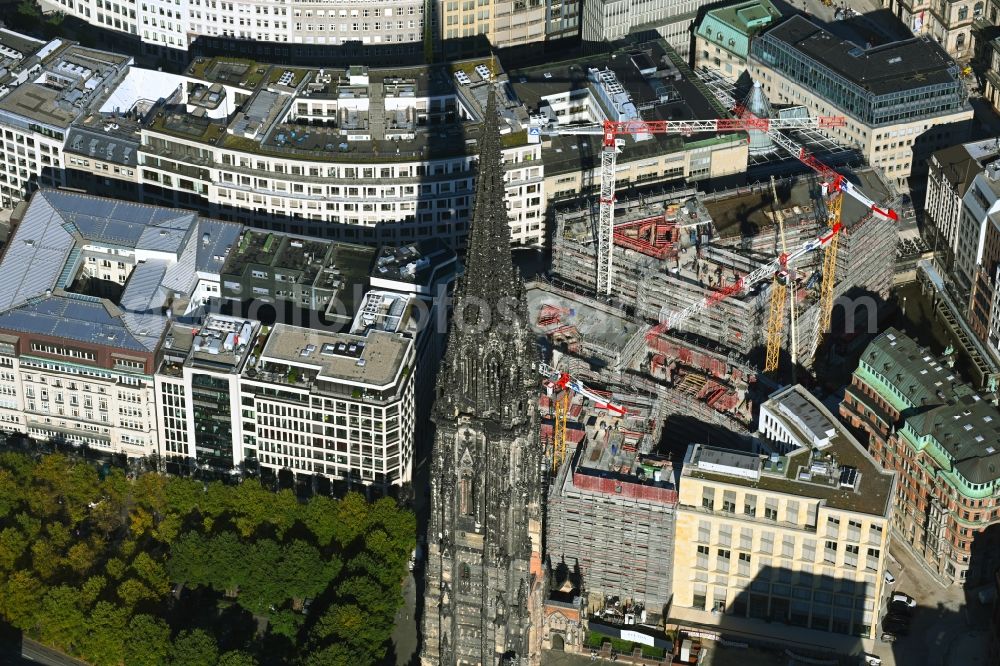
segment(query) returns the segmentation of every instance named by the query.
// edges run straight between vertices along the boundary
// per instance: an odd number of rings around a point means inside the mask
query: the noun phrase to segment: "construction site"
[[[659,322],[709,299],[742,277],[771,262],[784,251],[776,218],[782,217],[785,249],[799,248],[828,229],[829,214],[818,178],[803,177],[776,184],[777,201],[768,184],[706,195],[686,189],[630,201],[616,209],[612,257],[615,279],[611,284],[612,301],[636,315],[636,320]],[[770,280],[742,293],[734,293],[695,310],[677,326],[652,338],[637,335],[621,342],[608,361],[666,379],[671,360],[679,360],[680,349],[709,350],[727,357],[735,355],[753,367],[763,367],[771,297]],[[857,294],[885,300],[891,286],[897,234],[893,222],[873,215],[853,199],[845,199],[840,217],[843,224],[834,280],[834,299]],[[597,244],[594,238],[598,208],[586,204],[555,211],[556,232],[553,242],[553,274],[557,280],[589,293],[596,289]],[[808,252],[788,271],[797,313],[797,360],[808,368],[817,346],[823,253]],[[871,195],[886,197],[888,193],[875,173],[866,169],[855,174]],[[790,357],[790,327],[785,327],[782,347]]]
[[[641,613],[655,623],[671,603],[675,516],[683,453],[693,442],[740,450],[755,450],[756,406],[783,384],[804,379],[821,350],[835,340],[871,330],[892,285],[897,236],[893,189],[876,169],[857,170],[849,178],[831,169],[804,148],[816,130],[844,125],[843,117],[810,117],[801,106],[773,111],[756,82],[746,100],[737,104],[722,85],[709,85],[734,117],[714,120],[605,120],[601,126],[547,124],[537,134],[601,135],[600,197],[549,210],[553,230],[551,274],[527,286],[528,315],[551,361],[540,368],[547,391],[540,399],[541,440],[545,448],[549,480],[545,540],[555,590],[583,592],[589,618],[627,626]],[[747,132],[751,164],[766,162],[780,150],[810,168],[811,172],[722,191],[632,189],[618,198],[616,156],[655,135],[735,131]]]

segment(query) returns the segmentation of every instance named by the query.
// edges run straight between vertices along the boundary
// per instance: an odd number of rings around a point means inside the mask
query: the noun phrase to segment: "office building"
[[[223,47],[228,44],[234,52],[246,52],[247,44],[255,42],[285,53],[323,55],[322,49],[363,47],[366,53],[383,58],[424,58],[426,40],[430,39],[434,52],[449,57],[468,50],[475,37],[482,37],[495,47],[510,47],[575,35],[577,30],[576,3],[506,0],[476,3],[441,0],[427,3],[416,0],[393,0],[377,8],[349,0],[330,3],[306,0],[284,3],[265,0],[235,3],[212,0],[191,0],[182,4],[161,0],[130,1],[122,4],[108,4],[95,0],[43,0],[42,6],[45,11],[58,11],[90,24],[140,42],[148,53],[158,53],[179,61],[184,53],[199,46]],[[425,26],[425,11],[431,11],[431,25]]]
[[[612,42],[624,39],[631,33],[655,30],[687,63],[691,42],[691,27],[702,4],[694,0],[581,0],[580,35],[585,42]]]
[[[960,221],[962,216],[962,201],[974,178],[985,170],[986,166],[1000,155],[1000,147],[994,139],[952,146],[935,152],[930,158],[924,210],[935,232],[934,250],[943,253],[947,264],[951,265],[958,251]]]
[[[739,2],[723,7],[707,10],[695,29],[695,41],[693,62],[695,71],[712,70],[731,80],[737,79],[746,70],[751,41],[755,35],[782,17],[780,11],[768,0],[752,0],[748,2]]]
[[[711,118],[726,113],[690,81],[691,73],[663,41],[646,42],[574,64],[556,63],[508,73],[490,71],[495,61],[470,59],[452,64],[375,70],[360,66],[338,69],[281,67],[234,58],[194,59],[184,76],[138,68],[128,59],[61,42],[44,44],[2,33],[0,40],[10,42],[9,72],[20,57],[34,74],[14,73],[0,90],[0,116],[8,174],[0,183],[0,193],[10,206],[25,198],[36,184],[64,186],[151,204],[190,208],[210,217],[279,232],[373,245],[403,245],[433,236],[461,249],[468,230],[483,104],[488,87],[502,87],[502,150],[507,171],[505,189],[514,244],[540,246],[547,240],[546,213],[549,200],[595,191],[599,183],[599,141],[561,135],[532,143],[528,128],[539,120],[555,121],[572,109],[573,120],[597,123],[642,114],[660,118]],[[747,146],[742,135],[634,138],[619,160],[619,185],[717,177],[745,170]],[[44,98],[50,106],[37,107],[21,102],[25,95]]]
[[[65,154],[66,138],[73,124],[106,99],[110,91],[122,81],[132,63],[129,57],[85,48],[58,38],[46,43],[5,31],[0,36],[0,55],[2,62],[0,81],[0,131],[3,137],[0,177],[0,204],[12,208],[26,193],[39,186],[59,186],[65,184]]]
[[[0,370],[5,381],[0,401],[0,429],[87,446],[104,453],[158,459],[169,471],[211,470],[216,473],[282,471],[384,487],[406,483],[411,476],[419,394],[427,394],[442,344],[435,324],[446,288],[456,273],[456,255],[438,240],[381,250],[273,233],[261,234],[236,223],[200,218],[193,212],[129,203],[55,190],[41,190],[32,197],[0,264]],[[268,319],[280,318],[275,326],[262,326],[257,318],[261,307],[273,308]],[[266,261],[256,262],[262,245],[270,248]]]
[[[869,435],[868,452],[884,467],[900,474],[893,501],[898,505],[892,526],[898,537],[944,581],[972,585],[988,582],[998,563],[998,547],[989,528],[1000,519],[1000,509],[995,498],[1000,476],[996,471],[999,457],[996,446],[1000,438],[1000,410],[961,379],[951,367],[953,360],[940,358],[896,329],[889,329],[872,341],[862,355],[840,407],[840,415]]]
[[[650,192],[617,206],[613,243],[615,278],[611,286],[614,296],[647,320],[658,323],[707,299],[719,288],[731,284],[734,275],[746,275],[777,256],[775,215],[782,215],[788,247],[798,247],[826,232],[825,206],[814,198],[814,189],[807,180],[789,186],[786,200],[773,206],[769,192],[738,190],[715,192],[710,198],[690,189],[661,194]],[[874,318],[879,299],[887,299],[892,283],[892,264],[896,249],[897,230],[892,222],[870,216],[867,209],[849,197],[844,199],[841,220],[849,232],[840,239],[834,296],[845,308],[834,308],[838,331],[854,332],[855,317],[864,314]],[[708,307],[700,307],[668,334],[689,333],[711,348],[736,353],[753,363],[760,363],[765,346],[770,288],[730,295]],[[555,209],[556,232],[553,241],[553,272],[562,280],[592,290],[596,280],[596,244],[592,241],[598,210],[576,202]],[[820,254],[804,256],[796,265],[803,286],[798,307],[798,359],[810,359],[817,343],[816,316],[819,285]],[[635,367],[650,367],[651,372],[665,371],[666,363],[657,368],[644,364],[672,356],[676,341],[646,337],[642,330],[624,346],[622,362]],[[878,200],[892,200],[885,185],[871,169],[855,173],[865,191]],[[862,289],[871,299],[840,298]]]
[[[762,454],[722,449],[693,443],[686,453],[679,483],[673,582],[675,615],[710,625],[720,624],[720,615],[735,615],[874,639],[888,559],[889,527],[893,512],[895,475],[884,471],[827,409],[801,386],[795,385],[773,394],[761,407],[765,448]]]
[[[239,225],[202,219],[189,212],[157,208],[45,189],[34,195],[0,263],[0,330],[4,339],[4,401],[0,419],[5,429],[24,432],[36,439],[55,439],[89,446],[99,451],[140,457],[158,452],[157,421],[153,386],[163,340],[172,316],[187,317],[191,302],[199,302],[202,294],[218,293],[218,277],[226,247],[235,240]]]
[[[945,0],[941,1],[921,0],[882,0],[882,7],[886,8],[909,28],[915,36],[925,35],[931,37],[956,59],[966,59],[970,57],[974,48],[975,22],[986,18],[988,0]],[[993,6],[992,21],[996,21],[996,8]]]
[[[557,576],[562,567],[569,577],[577,577],[592,606],[602,607],[606,596],[616,597],[639,605],[654,616],[662,616],[669,605],[672,593],[675,511],[678,503],[673,467],[668,459],[649,453],[653,441],[642,442],[644,430],[662,426],[655,409],[628,404],[629,415],[619,418],[585,403],[573,409],[575,426],[568,431],[568,457],[558,470],[548,494],[546,532],[547,555]],[[543,439],[551,438],[551,426],[543,426]]]
[[[794,16],[764,32],[752,42],[749,61],[751,77],[761,82],[770,101],[779,104],[802,104],[813,115],[843,115],[847,124],[830,131],[831,137],[840,143],[855,146],[871,165],[882,169],[897,187],[907,185],[910,177],[922,175],[925,161],[933,151],[968,139],[972,112],[958,66],[944,50],[928,38],[917,38],[866,48],[838,38],[801,16]]]
[[[580,201],[581,192],[597,197],[600,183],[600,136],[572,134],[571,124],[602,124],[606,120],[685,120],[727,117],[727,111],[695,80],[694,74],[663,39],[636,43],[619,50],[577,60],[509,71],[510,86],[533,121],[551,126],[554,132],[540,136],[541,158],[544,164],[544,192],[550,201]],[[638,185],[702,180],[740,173],[746,170],[748,152],[745,134],[731,132],[719,134],[701,133],[688,136],[677,134],[638,134],[622,137],[624,144],[617,160],[616,180],[619,191]],[[560,127],[568,133],[559,135]]]

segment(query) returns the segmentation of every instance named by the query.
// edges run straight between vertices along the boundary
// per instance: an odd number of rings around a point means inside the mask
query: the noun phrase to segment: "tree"
[[[0,520],[5,519],[15,511],[17,507],[21,504],[23,496],[22,488],[14,474],[11,470],[0,468]]]
[[[22,570],[12,573],[3,586],[0,596],[0,610],[10,624],[23,630],[34,626],[39,612],[39,601],[45,589],[40,581],[31,572]]]
[[[316,543],[322,548],[328,547],[337,531],[337,521],[336,502],[328,497],[320,496],[315,496],[304,506],[301,512],[301,518],[304,524],[316,538]]]
[[[171,477],[165,488],[166,511],[185,517],[198,507],[204,492],[202,482],[191,479]]]
[[[171,647],[170,642],[170,630],[167,624],[162,619],[145,614],[137,614],[129,621],[125,651],[125,663],[129,666],[160,666],[165,663]]]
[[[222,655],[219,659],[218,666],[258,666],[257,660],[251,655],[242,651],[231,651]]]
[[[92,542],[81,541],[74,544],[70,547],[66,557],[66,563],[75,574],[82,576],[88,572],[94,565],[101,549],[97,548]]]
[[[49,590],[45,593],[38,618],[39,635],[42,642],[69,652],[75,652],[83,635],[88,629],[85,617],[79,606],[80,595],[79,591],[67,585],[60,585]]]
[[[356,540],[365,531],[368,513],[368,506],[363,497],[359,493],[351,492],[338,502],[336,509],[336,521],[337,529],[333,537],[342,548],[346,548]]]
[[[58,553],[49,540],[43,538],[35,542],[32,546],[32,567],[43,579],[47,580],[52,578],[60,565],[61,559]]]
[[[18,561],[27,549],[28,542],[23,533],[15,527],[8,527],[0,531],[0,572],[7,572],[13,570]]]
[[[276,635],[287,637],[294,644],[296,641],[298,631],[304,620],[304,616],[291,610],[284,609],[270,614],[270,622],[269,627],[270,631]]]
[[[171,649],[169,662],[171,666],[216,666],[218,659],[218,649],[216,639],[201,629],[180,632],[174,641]]]
[[[150,589],[153,593],[159,597],[165,596],[170,590],[170,583],[165,570],[162,564],[156,561],[146,552],[140,552],[131,565],[139,577]]]
[[[110,558],[105,565],[105,571],[112,580],[119,580],[124,576],[126,569],[124,562],[117,558]]]
[[[80,639],[80,652],[88,661],[96,666],[116,666],[122,662],[125,652],[124,648],[127,635],[126,624],[128,613],[125,609],[104,601],[99,601],[88,618],[88,624]]]
[[[319,594],[339,571],[339,565],[335,571],[332,567],[326,566],[320,553],[315,547],[302,540],[295,540],[283,547],[280,565],[277,570],[282,585],[289,597],[298,602],[305,598]]]
[[[104,576],[96,575],[88,578],[81,587],[80,603],[82,608],[87,609],[91,608],[104,590],[107,584],[107,580]]]
[[[117,591],[118,597],[127,609],[132,610],[140,601],[155,599],[156,595],[152,590],[139,580],[130,578],[124,581],[118,586]]]
[[[139,538],[154,528],[154,519],[152,513],[145,508],[140,506],[135,508],[130,514],[130,529],[134,538]]]
[[[317,650],[310,651],[306,656],[303,662],[304,666],[355,666],[360,662],[349,648],[343,645],[333,644]]]

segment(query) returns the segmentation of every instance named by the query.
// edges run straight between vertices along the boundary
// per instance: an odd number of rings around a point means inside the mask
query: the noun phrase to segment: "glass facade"
[[[231,468],[233,464],[232,437],[232,417],[230,403],[230,385],[226,379],[193,372],[191,381],[196,453],[198,464],[206,464],[216,468]]]
[[[825,99],[844,112],[868,126],[893,125],[960,111],[965,108],[966,93],[958,75],[957,65],[948,69],[951,80],[947,82],[921,86],[915,84],[907,89],[878,94],[836,72],[773,34],[766,33],[752,42],[751,53],[760,62]]]

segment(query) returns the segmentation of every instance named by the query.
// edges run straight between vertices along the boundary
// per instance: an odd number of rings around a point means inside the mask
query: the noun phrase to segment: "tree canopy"
[[[375,664],[384,658],[402,596],[400,587],[415,540],[415,517],[389,498],[370,503],[354,492],[338,500],[319,496],[303,502],[288,490],[273,494],[252,479],[235,486],[148,474],[131,479],[114,469],[102,479],[91,465],[56,454],[37,458],[0,452],[0,617],[32,638],[98,666],[250,666],[285,663],[302,666]]]

